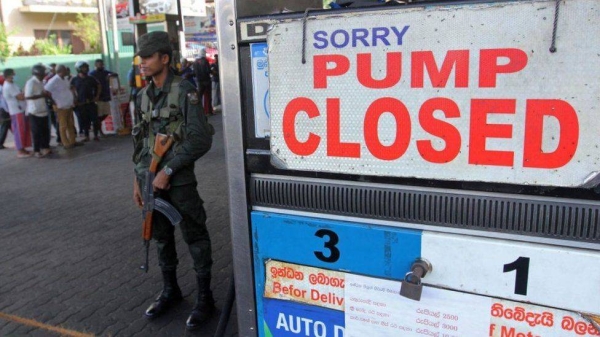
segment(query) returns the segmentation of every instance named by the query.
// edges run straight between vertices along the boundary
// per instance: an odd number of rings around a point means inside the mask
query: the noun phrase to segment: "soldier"
[[[194,171],[194,162],[211,148],[213,131],[202,111],[196,90],[188,81],[184,81],[173,73],[169,66],[172,61],[172,49],[167,32],[151,32],[138,38],[138,54],[141,58],[141,71],[152,81],[138,93],[136,101],[136,109],[143,119],[134,129],[134,158],[136,177],[134,181],[133,199],[140,208],[143,202],[141,192],[145,172],[148,171],[152,156],[155,133],[173,134],[175,143],[162,160],[153,183],[154,190],[164,199],[171,203],[181,214],[183,218],[180,226],[184,240],[187,244],[194,263],[196,273],[198,292],[195,305],[186,323],[188,329],[199,327],[214,312],[214,302],[210,288],[212,259],[211,254],[211,242],[206,226],[206,216],[202,201],[197,190],[197,183]],[[144,314],[150,319],[162,314],[174,304],[182,300],[181,291],[177,283],[176,270],[178,262],[175,246],[174,228],[162,214],[154,211],[153,222],[153,237],[157,245],[159,265],[162,271],[163,289],[159,296],[148,308]]]

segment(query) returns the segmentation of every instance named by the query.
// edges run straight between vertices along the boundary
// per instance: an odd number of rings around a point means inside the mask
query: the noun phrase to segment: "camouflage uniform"
[[[170,188],[155,193],[169,203],[183,216],[180,226],[184,240],[187,244],[194,263],[198,288],[196,303],[186,323],[187,328],[192,329],[200,326],[214,311],[214,302],[210,288],[212,259],[210,238],[206,226],[206,215],[202,201],[197,190],[197,182],[194,170],[194,162],[207,152],[211,147],[214,130],[203,113],[196,90],[188,81],[184,81],[169,70],[162,87],[157,89],[153,82],[139,92],[136,98],[136,113],[143,118],[134,129],[134,151],[133,158],[138,186],[143,190],[144,179],[152,161],[155,136],[158,133],[173,135],[175,142],[163,157],[157,168],[169,176]],[[177,282],[176,271],[178,260],[175,247],[174,228],[167,218],[158,212],[153,212],[153,237],[156,242],[159,262],[163,278],[163,289],[159,296],[148,308],[145,313],[148,318],[157,317],[183,298]],[[142,35],[138,40],[138,55],[144,59],[166,54],[171,56],[172,52],[169,35],[165,32],[152,32]]]
[[[180,138],[166,154],[159,165],[159,170],[166,166],[174,170],[170,180],[171,189],[159,192],[161,197],[172,204],[180,213],[183,218],[180,226],[184,240],[188,245],[194,264],[195,270],[199,276],[209,276],[212,263],[210,238],[206,226],[206,216],[202,201],[196,189],[197,183],[194,171],[194,162],[210,149],[212,142],[212,137],[210,128],[197,99],[195,88],[186,81],[181,81],[179,85],[179,111],[174,111],[172,107],[167,106],[167,99],[175,76],[171,71],[162,89],[157,89],[152,82],[137,96],[136,110],[146,114],[154,110],[161,110],[170,109],[169,114],[183,118],[187,113],[187,119],[182,126]],[[153,237],[157,242],[159,264],[162,271],[175,270],[178,262],[174,238],[174,228],[165,216],[156,211],[153,216]],[[151,119],[150,123],[141,122],[144,126],[140,132],[145,140],[136,147],[134,155],[135,171],[139,186],[143,189],[144,177],[149,168],[152,157],[150,150],[150,132],[167,134],[169,125],[175,117],[164,118],[160,117]],[[142,106],[143,95],[147,95],[150,106]],[[152,102],[158,103],[153,106]]]

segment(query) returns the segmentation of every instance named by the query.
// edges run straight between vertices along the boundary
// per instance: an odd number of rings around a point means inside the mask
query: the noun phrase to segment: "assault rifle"
[[[168,202],[160,198],[154,196],[153,182],[155,177],[158,166],[164,155],[170,148],[174,141],[172,136],[158,133],[155,137],[154,154],[148,171],[146,174],[144,187],[142,195],[143,199],[143,207],[142,211],[143,223],[143,230],[142,234],[144,242],[146,258],[145,263],[141,268],[147,272],[149,271],[148,262],[150,241],[152,237],[152,231],[153,213],[155,210],[163,214],[170,221],[173,226],[177,225],[182,221],[182,217],[176,209]]]

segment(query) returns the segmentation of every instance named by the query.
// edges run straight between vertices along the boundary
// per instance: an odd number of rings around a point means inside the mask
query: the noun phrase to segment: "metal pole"
[[[116,5],[115,0],[110,0],[111,12],[112,29],[113,37],[113,46],[114,60],[114,64],[113,71],[119,74],[119,43],[117,23],[116,9]]]
[[[179,64],[182,57],[186,57],[185,53],[186,49],[185,32],[185,23],[181,5],[181,0],[177,0],[178,17],[179,23],[178,31],[179,45],[180,59],[174,63]]]
[[[245,192],[248,187],[246,180],[244,139],[242,105],[240,97],[242,97],[241,80],[239,72],[240,64],[238,51],[236,13],[236,0],[219,0],[215,2],[220,65],[220,80],[222,85],[227,85],[227,93],[223,92],[222,102],[223,112],[223,129],[226,152],[229,193],[231,237],[233,254],[233,266],[235,274],[235,282],[239,336],[257,337],[257,329],[256,303],[254,295],[253,261],[247,196]]]
[[[107,55],[108,57],[109,50],[108,52],[107,31],[106,8],[105,1],[103,0],[99,0],[98,3],[98,7],[100,24],[100,28],[102,44],[102,55]]]
[[[45,39],[48,39],[50,31],[55,21],[57,14],[58,13],[54,13],[53,17],[52,18],[51,22],[47,30],[45,37]],[[58,35],[57,38],[58,40]]]
[[[113,72],[119,74],[120,70],[119,65],[119,43],[117,19],[116,10],[116,5],[115,0],[110,0],[112,28],[113,38],[114,65]],[[124,119],[125,117],[120,111],[120,104],[117,100],[117,107],[116,109],[117,113],[113,115],[113,122],[118,135],[120,131],[125,131],[122,129],[126,127]],[[115,115],[120,118],[114,118]],[[116,100],[116,97],[112,98]]]
[[[232,270],[230,279],[229,286],[226,299],[220,316],[216,331],[214,337],[224,337],[228,324],[231,312],[235,298],[235,285],[234,274]]]

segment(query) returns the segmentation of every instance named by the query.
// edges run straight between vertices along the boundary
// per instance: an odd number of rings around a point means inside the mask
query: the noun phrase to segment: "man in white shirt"
[[[74,97],[69,80],[67,77],[67,69],[64,65],[59,65],[56,70],[57,74],[51,78],[45,86],[45,90],[49,92],[54,102],[54,109],[58,116],[58,121],[62,143],[65,149],[69,149],[76,145],[76,135],[74,131],[74,120],[73,115]]]
[[[32,132],[34,156],[40,158],[44,157],[51,153],[49,144],[50,140],[48,117],[48,110],[45,98],[49,95],[44,89],[43,80],[46,74],[46,67],[40,64],[32,67],[32,77],[26,82],[24,92],[26,103],[26,113],[29,117]]]
[[[3,87],[2,93],[8,108],[11,119],[11,129],[14,135],[15,146],[17,150],[17,158],[25,158],[31,156],[31,153],[25,149],[31,146],[30,128],[28,120],[26,119],[23,107],[24,105],[24,95],[19,88],[14,82],[15,73],[13,69],[6,68],[4,72],[5,81]]]

